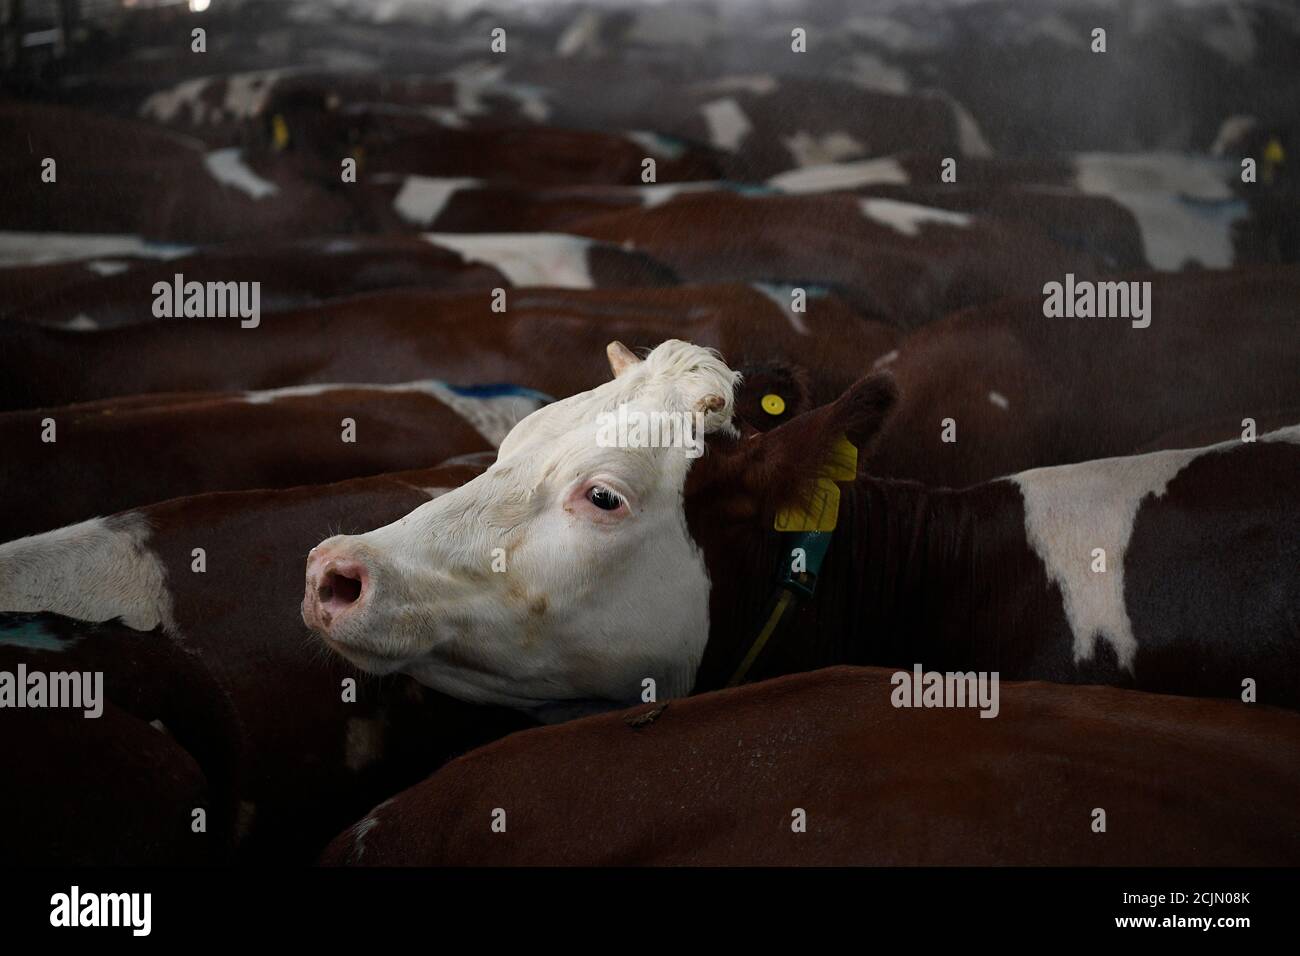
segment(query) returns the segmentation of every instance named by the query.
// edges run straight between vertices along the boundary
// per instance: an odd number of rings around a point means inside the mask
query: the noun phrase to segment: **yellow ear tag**
[[[807,504],[783,509],[776,516],[773,527],[778,531],[808,532],[813,531],[830,532],[837,527],[841,492],[836,482],[856,479],[857,469],[858,449],[842,435],[831,449],[821,475],[817,480]]]
[[[783,532],[833,531],[837,525],[840,499],[840,490],[833,480],[826,478],[818,478],[806,505],[782,509],[776,516],[773,529]]]
[[[274,149],[278,151],[284,149],[289,144],[289,132],[287,124],[283,116],[279,114],[275,114],[272,119],[272,136]]]
[[[772,416],[778,416],[785,411],[786,404],[781,396],[774,393],[770,393],[763,396],[761,400],[761,408],[768,414]]]
[[[858,462],[858,449],[845,436],[841,436],[831,450],[828,456],[828,462],[823,474],[834,481],[847,481],[856,479]]]

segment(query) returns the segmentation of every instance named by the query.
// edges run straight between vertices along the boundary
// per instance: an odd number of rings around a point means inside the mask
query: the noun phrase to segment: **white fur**
[[[431,244],[457,252],[465,261],[485,264],[498,270],[515,286],[549,286],[567,288],[594,288],[587,255],[593,241],[584,238],[554,233],[480,234],[426,233],[422,237]]]
[[[15,267],[50,264],[115,255],[137,256],[167,260],[190,254],[195,247],[161,243],[155,243],[133,235],[23,232],[0,231],[0,267]]]
[[[220,183],[239,190],[255,200],[259,200],[276,194],[279,190],[276,184],[261,177],[244,162],[242,151],[237,148],[224,148],[207,153],[204,158],[205,169]]]
[[[681,158],[685,152],[685,143],[654,131],[634,130],[624,134],[626,138],[642,148],[648,153],[658,157],[673,160]]]
[[[847,163],[833,163],[792,170],[776,175],[768,180],[768,185],[787,193],[812,193],[851,189],[880,184],[908,184],[911,179],[897,159],[890,156]]]
[[[108,260],[92,260],[85,265],[87,269],[101,276],[112,276],[126,271],[131,267],[127,263],[118,261]]]
[[[175,635],[172,598],[166,584],[166,571],[161,561],[147,546],[151,531],[145,518],[133,511],[107,518],[96,518],[52,531],[0,544],[0,611],[56,613],[81,620],[101,622],[119,618],[132,629],[147,631],[159,626]]]
[[[707,102],[699,108],[708,128],[709,141],[716,148],[729,152],[736,152],[753,127],[749,120],[738,103],[732,97]]]
[[[972,217],[966,214],[886,198],[867,198],[860,201],[860,206],[864,215],[877,222],[890,227],[911,238],[919,235],[921,225],[930,223],[964,228],[970,225]]]
[[[78,313],[74,318],[64,323],[61,327],[69,331],[96,331],[99,327],[98,323],[91,317],[83,313]]]
[[[1139,506],[1149,496],[1162,497],[1170,481],[1200,456],[1241,447],[1237,440],[1203,448],[1167,451],[1024,471],[1007,479],[1019,486],[1024,502],[1027,540],[1043,562],[1048,575],[1061,589],[1065,613],[1073,634],[1075,663],[1093,658],[1097,639],[1109,641],[1122,668],[1132,671],[1138,647],[1124,598],[1124,561]],[[1261,437],[1260,441],[1287,441],[1300,443],[1300,426],[1294,426]],[[1092,551],[1097,547],[1106,550],[1106,572],[1092,571]]]
[[[822,166],[863,155],[866,151],[866,146],[846,131],[836,131],[817,136],[802,130],[791,136],[782,138],[782,142],[793,157],[796,166],[801,167]]]
[[[456,192],[481,185],[482,180],[471,178],[438,178],[415,175],[408,175],[403,178],[402,185],[393,201],[393,209],[407,222],[424,227],[434,224]]]
[[[670,201],[680,194],[715,191],[720,188],[720,183],[713,181],[700,181],[696,182],[669,183],[648,185],[635,188],[641,197],[643,205],[648,208],[656,207]]]
[[[499,445],[514,426],[542,405],[543,401],[540,397],[529,395],[508,395],[481,397],[460,394],[435,379],[385,385],[357,384],[313,384],[245,392],[241,399],[250,404],[268,404],[287,399],[308,398],[342,390],[358,390],[393,393],[416,392],[432,396],[465,420],[495,447]]]
[[[1166,153],[1120,154],[1091,153],[1075,156],[1076,184],[1085,193],[1106,196],[1128,209],[1138,221],[1147,260],[1157,269],[1176,270],[1193,261],[1207,268],[1227,268],[1233,264],[1232,225],[1249,213],[1245,202],[1234,197],[1226,181],[1235,172],[1231,162]]]

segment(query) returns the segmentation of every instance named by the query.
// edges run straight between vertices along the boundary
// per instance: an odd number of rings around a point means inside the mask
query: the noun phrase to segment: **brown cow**
[[[377,801],[424,776],[450,755],[526,724],[518,715],[459,705],[404,678],[358,681],[354,668],[321,654],[309,640],[298,613],[302,557],[327,528],[358,528],[399,517],[415,505],[477,473],[482,463],[473,462],[291,490],[236,492],[182,498],[0,545],[0,610],[28,613],[47,611],[90,622],[119,621],[143,636],[136,640],[180,647],[215,684],[229,720],[197,694],[198,689],[179,667],[156,663],[176,679],[157,686],[177,696],[182,713],[153,713],[144,702],[132,710],[146,721],[159,716],[167,727],[182,720],[206,729],[202,740],[226,741],[234,753],[219,756],[220,778],[232,782],[237,851],[244,858],[310,859],[328,837]],[[137,667],[105,650],[97,665],[124,695],[139,685]],[[196,749],[194,757],[205,770],[215,762]],[[145,647],[140,660],[162,661]],[[41,833],[55,827],[54,821],[41,821]],[[196,711],[183,711],[188,695]]]
[[[0,104],[0,129],[6,142],[31,142],[32,147],[0,159],[0,205],[4,210],[4,227],[9,230],[136,234],[176,242],[217,242],[237,238],[296,237],[304,234],[348,232],[354,225],[353,199],[337,179],[320,186],[286,172],[252,169],[239,148],[206,151],[201,144],[136,123],[92,117],[84,111],[47,105],[22,105]],[[45,181],[45,159],[54,159],[55,180]]]
[[[239,320],[163,321],[96,332],[55,330],[18,322],[0,322],[0,358],[10,371],[0,382],[0,409],[46,406],[152,391],[256,389],[300,384],[357,381],[393,383],[433,376],[454,383],[509,382],[561,397],[598,384],[609,372],[600,350],[612,334],[634,346],[647,347],[680,334],[725,351],[739,365],[758,365],[783,359],[813,371],[814,401],[828,401],[895,344],[896,332],[887,326],[862,320],[833,296],[808,295],[806,313],[791,312],[789,290],[732,286],[609,290],[528,289],[508,293],[506,313],[493,313],[489,293],[448,295],[406,289],[333,302],[314,309],[263,316],[259,328],[239,328]]]
[[[569,227],[572,232],[645,251],[689,281],[767,281],[827,286],[869,317],[912,329],[953,310],[1008,296],[1037,293],[1045,282],[1069,274],[1091,278],[1102,271],[1095,257],[1057,245],[1040,229],[1028,225],[881,198],[833,194],[802,196],[742,196],[726,190],[683,194],[670,203],[598,217]]]
[[[157,282],[174,291],[178,273],[184,282],[257,283],[259,312],[301,308],[337,297],[408,286],[450,291],[487,290],[527,285],[585,288],[670,285],[676,282],[675,274],[646,255],[595,242],[554,234],[458,237],[430,233],[422,236],[325,237],[285,242],[243,242],[211,247],[165,261],[107,256],[76,262],[0,270],[0,288],[13,288],[17,301],[3,312],[18,318],[81,331],[149,321],[156,317]],[[61,243],[73,242],[68,251],[75,249],[75,237],[60,237]]]
[[[1093,254],[1107,270],[1122,271],[1148,268],[1138,221],[1134,214],[1107,195],[1091,195],[1080,190],[1030,182],[983,182],[963,162],[961,183],[941,183],[942,161],[936,156],[916,180],[903,158],[884,157],[855,164],[835,164],[798,170],[773,178],[769,183],[784,192],[800,194],[845,191],[1023,224],[1042,232],[1059,245]],[[1006,172],[1008,178],[1024,164],[1015,164]]]
[[[541,65],[555,78],[555,122],[597,128],[649,128],[686,143],[706,143],[722,154],[728,179],[761,179],[798,166],[909,151],[960,157],[985,155],[989,151],[974,122],[954,100],[942,93],[905,94],[864,89],[851,83],[825,77],[760,74],[706,77],[684,84],[679,77],[658,85],[647,79],[641,66],[604,61],[592,64],[567,63]],[[598,94],[576,91],[585,85]],[[528,77],[527,68],[513,74]]]
[[[326,864],[371,866],[616,865],[1295,866],[1300,858],[1293,808],[1300,797],[1300,715],[1271,707],[1042,683],[1001,683],[997,719],[982,720],[977,709],[902,709],[891,703],[899,688],[887,670],[840,667],[519,733],[458,758],[419,784],[388,800],[334,840],[323,856]],[[1105,832],[1094,830],[1098,808],[1105,812]]]
[[[545,395],[507,386],[463,390],[430,380],[391,386],[312,386],[248,393],[184,393],[118,399],[38,410],[0,413],[0,442],[10,468],[0,479],[0,495],[7,504],[0,518],[0,541],[157,501],[205,492],[327,483],[364,475],[421,468],[456,456],[493,450],[517,422],[548,400]]]
[[[959,313],[911,333],[894,354],[877,364],[895,375],[901,400],[869,454],[872,473],[959,487],[1024,469],[1132,453],[1171,431],[1227,416],[1241,418],[1300,403],[1300,338],[1292,333],[1295,302],[1300,300],[1300,267],[1290,266],[1168,274],[1127,275],[1122,281],[1150,281],[1150,326],[1135,329],[1128,318],[1046,318],[1043,296],[1011,300]]]
[[[12,828],[0,845],[0,861],[7,865],[172,865],[230,861],[239,823],[236,753],[241,731],[228,701],[199,656],[158,632],[140,633],[117,623],[86,623],[50,615],[0,614],[0,670],[15,680],[22,673],[29,679],[16,690],[26,697],[33,674],[44,677],[47,697],[40,709],[14,709],[16,701],[7,700],[0,732],[7,758],[1,771],[0,812],[24,825]],[[78,692],[57,707],[49,695],[71,675],[80,678]]]

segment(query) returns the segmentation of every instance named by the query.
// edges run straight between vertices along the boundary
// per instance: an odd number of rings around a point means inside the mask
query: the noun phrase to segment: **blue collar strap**
[[[733,687],[743,683],[793,607],[800,601],[814,597],[818,578],[838,521],[840,506],[840,491],[837,482],[854,480],[857,470],[857,449],[843,437],[832,450],[807,503],[799,507],[783,509],[776,517],[774,525],[781,543],[780,560],[773,596],[769,601],[763,625],[725,686]]]

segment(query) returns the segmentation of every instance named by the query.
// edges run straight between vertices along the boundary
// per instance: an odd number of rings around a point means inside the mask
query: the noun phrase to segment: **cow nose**
[[[324,549],[316,549],[310,554],[307,562],[303,614],[305,624],[327,632],[337,620],[360,605],[366,595],[369,582],[369,573],[365,565],[357,559]]]

